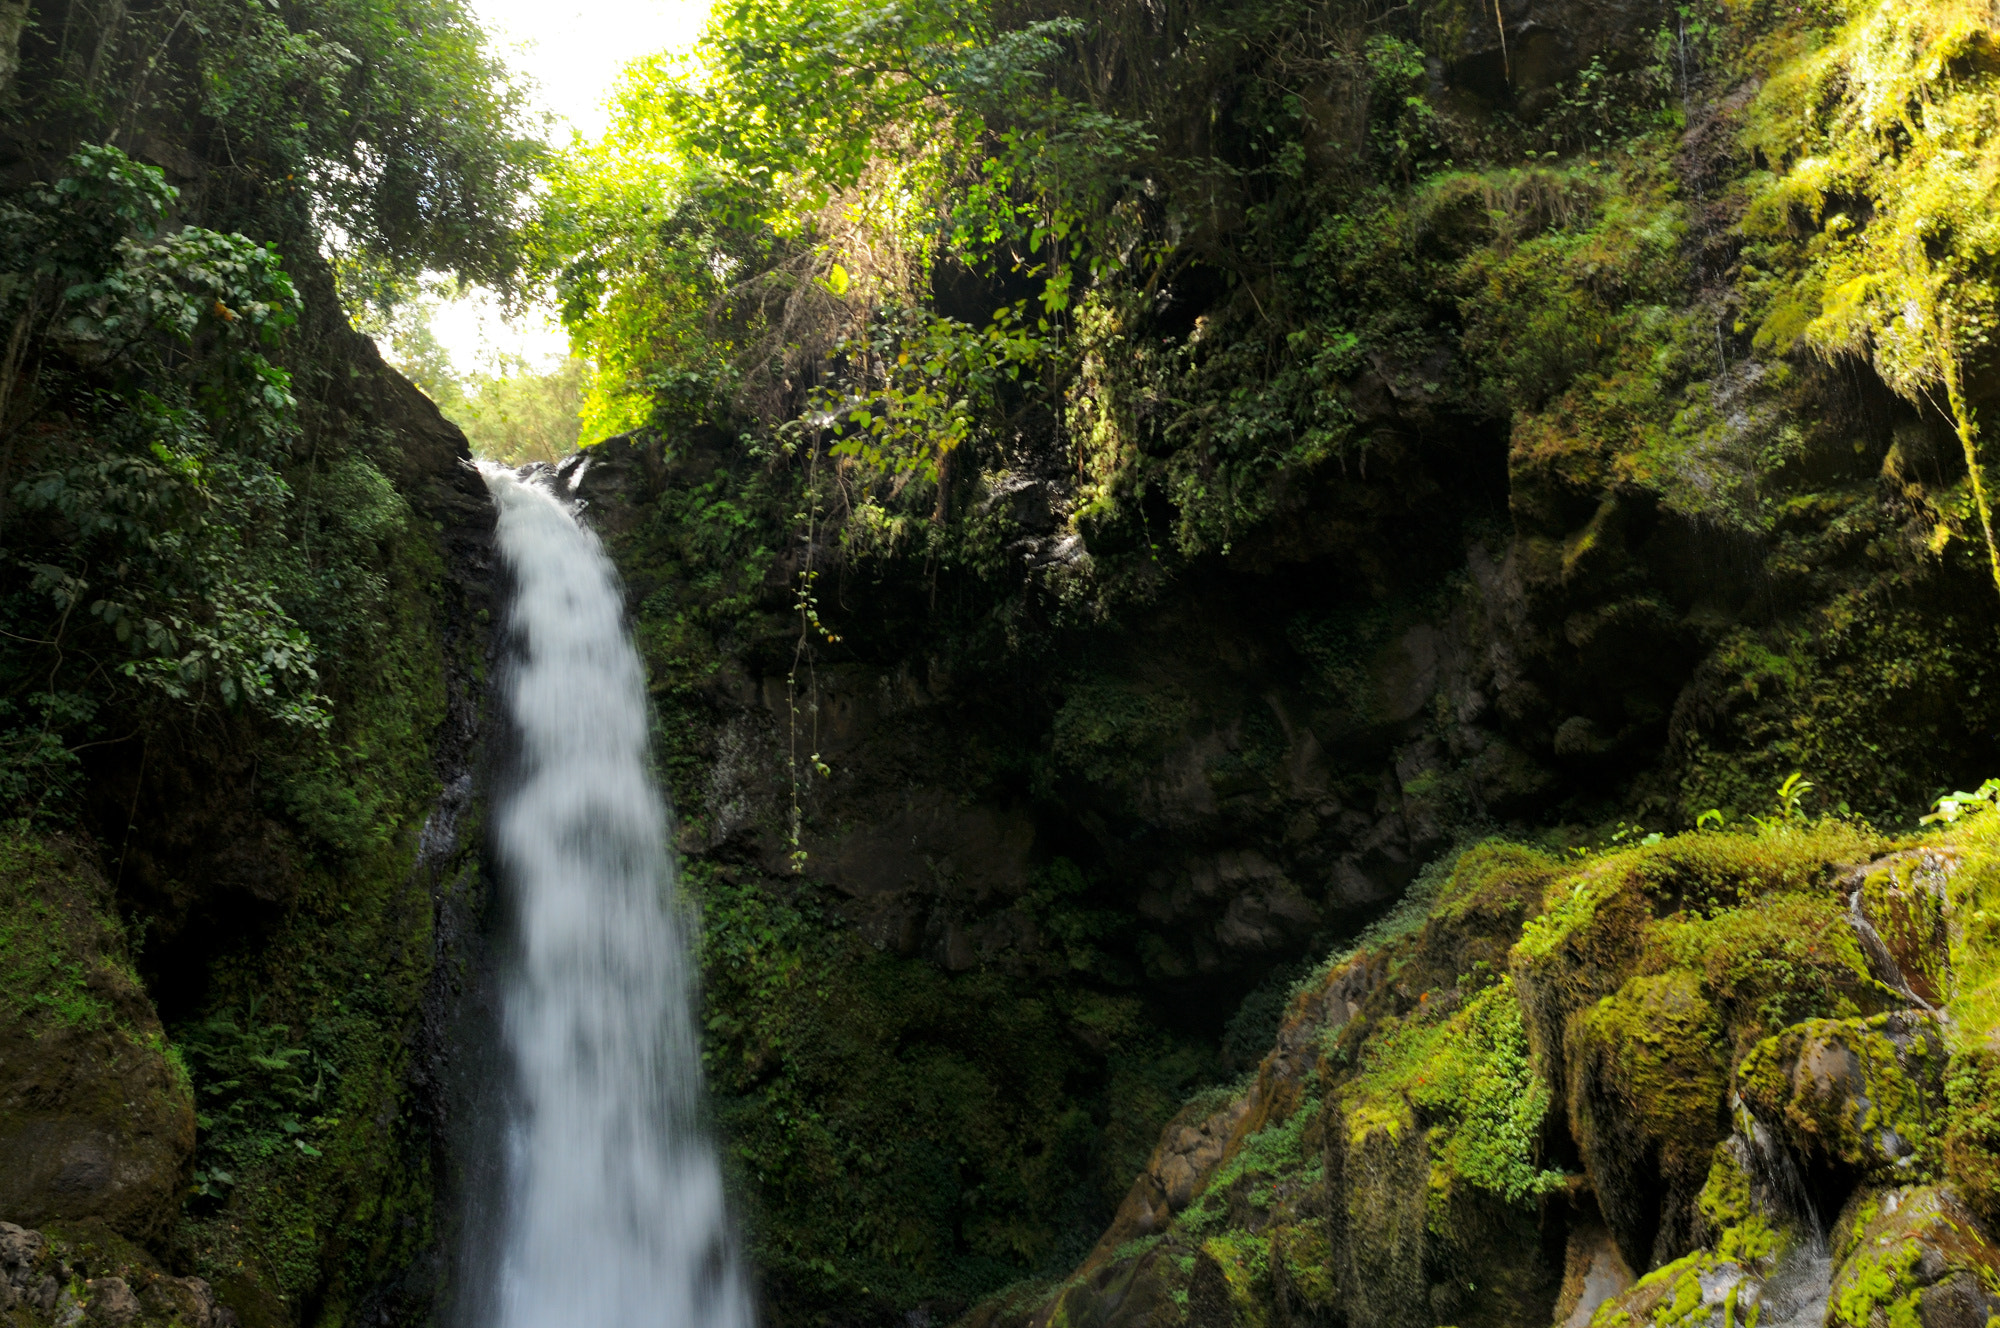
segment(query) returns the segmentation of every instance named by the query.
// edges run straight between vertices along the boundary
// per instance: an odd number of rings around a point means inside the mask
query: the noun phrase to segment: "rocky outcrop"
[[[1151,1158],[1132,1186],[1086,1264],[1111,1259],[1128,1242],[1164,1232],[1204,1189],[1225,1157],[1241,1148],[1244,1139],[1299,1111],[1309,1082],[1317,1075],[1321,1045],[1361,1011],[1363,1001],[1386,979],[1383,965],[1371,956],[1361,956],[1292,1000],[1272,1050],[1261,1062],[1249,1092],[1216,1105],[1206,1098],[1193,1101],[1168,1123]]]
[[[105,1230],[87,1225],[47,1233],[0,1221],[0,1320],[13,1328],[75,1328],[80,1322],[112,1328],[235,1328],[237,1317],[228,1309],[219,1309],[208,1283],[197,1277],[174,1277],[163,1272],[146,1254]]]
[[[195,1143],[194,1103],[185,1071],[169,1060],[160,1020],[134,974],[109,884],[97,870],[91,847],[72,840],[47,841],[15,830],[0,838],[0,909],[8,918],[0,951],[0,1219],[29,1223],[96,1218],[133,1240],[158,1240],[177,1214]]]
[[[1831,1328],[1868,1328],[1881,1323],[1919,1323],[1925,1328],[1982,1328],[2000,1313],[2000,1246],[1952,1189],[1936,1185],[1860,1192],[1841,1214],[1834,1233],[1836,1264],[1825,1323]]]
[[[1424,1327],[1437,1323],[1615,1328],[1726,1328],[1733,1323],[1978,1328],[2000,1309],[2000,1254],[1971,1194],[1991,1106],[1976,1090],[1992,1019],[1983,988],[1960,985],[1937,1011],[1874,979],[1850,899],[1855,882],[1950,863],[1935,894],[1943,919],[1931,946],[1960,934],[2000,878],[2000,812],[1983,812],[1965,825],[1899,845],[1835,823],[1696,835],[1559,862],[1513,846],[1485,845],[1463,854],[1441,887],[1349,957],[1306,982],[1257,1078],[1234,1098],[1195,1103],[1168,1127],[1114,1226],[1073,1276],[1051,1292],[989,1302],[971,1322],[997,1326],[1113,1321],[1125,1305],[1185,1304],[1188,1323]],[[1990,963],[1985,942],[1955,948],[1959,968]],[[1941,957],[1921,946],[1909,958],[1934,969]]]
[[[1737,1068],[1737,1090],[1742,1104],[1763,1121],[1774,1123],[1792,1154],[1806,1166],[1843,1173],[1847,1183],[1892,1184],[1919,1171],[1932,1146],[1932,1135],[1944,1109],[1945,1036],[1934,1015],[1917,1011],[1894,1011],[1867,1019],[1807,1020],[1757,1045]]]
[[[1257,971],[1395,898],[1469,805],[1506,814],[1548,781],[1545,772],[1480,722],[1511,682],[1503,647],[1479,638],[1463,614],[1440,625],[1414,615],[1313,627],[1327,638],[1301,653],[1299,610],[1275,604],[1277,570],[1246,554],[1244,576],[1133,620],[1099,646],[1071,643],[1102,658],[1087,675],[1008,683],[905,651],[916,642],[894,638],[830,652],[797,678],[784,614],[798,554],[771,561],[752,593],[766,610],[702,651],[699,679],[657,676],[654,685],[696,692],[703,779],[677,792],[685,850],[757,865],[773,878],[792,874],[788,769],[811,749],[825,773],[801,780],[798,849],[873,943],[959,971],[976,963],[1035,964],[1049,943],[1015,918],[1032,869],[1058,852],[1101,866],[1121,904],[1154,938],[1139,961],[1165,983]],[[553,472],[611,543],[637,603],[689,605],[701,567],[666,548],[661,522],[711,475],[741,464],[709,439],[627,435],[593,445]],[[1340,656],[1339,686],[1330,694],[1311,660],[1318,649]],[[1503,570],[1479,582],[1491,613],[1515,587]],[[1430,734],[1446,697],[1453,720],[1445,742]],[[845,582],[850,617],[875,589]]]

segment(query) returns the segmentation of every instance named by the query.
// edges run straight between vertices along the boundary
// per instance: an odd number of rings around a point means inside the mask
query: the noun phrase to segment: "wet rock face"
[[[1956,855],[1933,848],[1920,848],[1887,856],[1856,875],[1852,882],[1851,909],[1881,980],[1908,993],[1916,1001],[1935,1008],[1944,1002],[1949,988],[1949,961],[1946,928],[1947,889],[1958,864]]]
[[[1564,1279],[1553,1316],[1558,1328],[1587,1328],[1600,1305],[1624,1293],[1635,1280],[1608,1229],[1597,1223],[1578,1223],[1566,1237]]]

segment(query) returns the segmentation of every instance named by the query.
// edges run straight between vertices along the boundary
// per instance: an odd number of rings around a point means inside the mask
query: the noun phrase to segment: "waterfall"
[[[501,686],[515,748],[514,768],[497,793],[491,836],[515,928],[513,961],[499,979],[500,1041],[511,1075],[500,1197],[479,1263],[494,1279],[479,1297],[490,1328],[748,1328],[753,1318],[726,1217],[718,1155],[700,1125],[700,1070],[687,939],[675,910],[667,810],[648,769],[648,710],[641,665],[625,630],[623,590],[597,540],[547,486],[546,471],[527,479],[490,466],[483,471],[498,506],[498,546],[514,584]]]
[[[1732,1138],[1752,1185],[1752,1192],[1767,1217],[1791,1228],[1794,1239],[1757,1290],[1754,1303],[1759,1306],[1758,1328],[1819,1328],[1829,1299],[1834,1270],[1825,1227],[1789,1147],[1737,1099],[1731,1098],[1738,1129]]]

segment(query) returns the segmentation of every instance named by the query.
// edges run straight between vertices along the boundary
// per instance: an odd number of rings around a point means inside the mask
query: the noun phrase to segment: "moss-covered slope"
[[[2000,839],[2000,817],[1986,811],[1940,833],[1900,843],[1833,822],[1678,836],[1650,846],[1560,858],[1496,842],[1468,849],[1363,944],[1299,984],[1278,1045],[1235,1100],[1201,1108],[1220,1147],[1188,1149],[1189,1127],[1176,1121],[1135,1190],[1166,1201],[1135,1204],[1070,1278],[1014,1289],[977,1310],[968,1323],[1277,1325],[1326,1323],[1665,1324],[1749,1322],[1757,1304],[1776,1314],[1786,1275],[1818,1257],[1829,1322],[1860,1325],[1901,1303],[1980,1324],[2000,1298],[1992,1220],[1989,1105],[1956,1083],[1986,1074],[1996,1034],[1980,1010],[1990,945],[1974,939]],[[1946,978],[1936,1009],[1912,998],[1898,973],[1867,957],[1862,884],[1922,854],[1942,926],[1923,952]]]

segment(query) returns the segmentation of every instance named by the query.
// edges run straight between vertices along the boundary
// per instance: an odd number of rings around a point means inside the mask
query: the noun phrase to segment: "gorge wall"
[[[1111,209],[1130,264],[1083,265],[1038,366],[987,391],[976,428],[900,470],[810,393],[870,357],[898,364],[894,310],[875,306],[851,230],[745,241],[718,261],[770,308],[817,308],[736,396],[696,407],[664,335],[643,372],[650,424],[591,445],[547,475],[601,532],[625,580],[702,944],[706,1072],[766,1317],[773,1325],[1374,1325],[1794,1322],[1982,1328],[1996,1308],[1990,797],[1919,831],[1936,795],[1995,773],[1995,585],[1963,438],[2000,388],[1984,329],[1997,21],[1980,5],[1501,5],[1094,7],[1047,72],[1073,104],[1148,126]],[[20,1322],[424,1323],[449,1302],[453,1125],[488,916],[478,852],[492,517],[458,434],[350,328],[276,137],[247,165],[216,28],[31,4],[7,91],[8,312],[37,369],[0,396],[7,622],[0,1002],[0,1312]],[[289,372],[277,445],[187,388],[206,442],[143,415],[171,383],[247,382],[263,365]],[[941,259],[921,275],[922,307],[976,325],[1030,292],[1021,273]],[[155,360],[118,347],[122,292],[174,289],[192,329]],[[152,264],[142,224],[200,229],[233,267]],[[75,85],[189,99],[165,112],[74,110]],[[719,303],[702,335],[739,351],[760,343]],[[160,520],[123,494],[210,485]],[[291,307],[238,230],[275,249],[301,298]],[[80,260],[59,242],[88,224],[109,238]],[[1000,14],[1001,29],[1067,18],[1053,9]],[[189,77],[148,85],[154,49]]]
[[[1941,48],[1945,28],[1894,7],[1791,12],[1503,4],[1504,56],[1491,17],[1442,5],[1398,18],[1357,11],[1318,30],[1264,13],[1217,54],[1176,18],[1106,12],[1083,49],[1118,70],[1101,105],[1145,107],[1163,140],[1230,160],[1245,176],[1193,185],[1159,162],[1146,185],[1186,259],[1141,291],[1107,278],[1073,321],[1054,404],[1023,391],[995,432],[951,455],[935,484],[878,481],[837,429],[789,454],[712,426],[666,426],[591,446],[557,472],[612,540],[653,675],[663,757],[707,919],[711,1072],[777,1322],[951,1318],[1013,1276],[1028,1283],[976,1312],[977,1323],[1552,1322],[1659,1267],[1632,1316],[1744,1313],[1803,1227],[1770,1197],[1703,1217],[1713,1149],[1754,1136],[1729,1127],[1744,1056],[1804,1018],[1864,1020],[1914,1008],[1856,956],[1843,896],[1944,788],[1974,786],[1994,757],[1986,702],[1996,601],[1952,416],[1939,394],[1904,396],[1891,365],[1814,349],[1833,238],[1892,210],[1841,153],[1901,153],[1899,129],[1859,146],[1864,80]],[[1621,912],[1560,998],[1537,993],[1521,926],[1617,879]],[[1498,1129],[1521,1172],[1482,1172],[1451,1143],[1475,1092],[1541,1103]],[[1825,1223],[1893,1178],[1945,1178],[1937,1151],[1895,1173],[1847,1160],[1811,1176]],[[1258,117],[1296,117],[1298,183],[1262,185]],[[1458,853],[1492,837],[1535,846],[1493,886]],[[1952,96],[1983,86],[1990,17],[1972,16]],[[1191,113],[1168,106],[1146,60],[1173,50]],[[977,288],[945,268],[930,298],[976,320]],[[1967,401],[2000,382],[1979,350],[1964,359]],[[1772,1239],[1747,1256],[1727,1233],[1760,1213]],[[1253,446],[1258,411],[1291,412],[1280,442]],[[1708,969],[1652,929],[1719,947]],[[1303,437],[1319,409],[1338,417],[1337,446]],[[1446,1086],[1412,1086],[1416,1056],[1436,1057]],[[1300,91],[1286,106],[1247,90],[1260,77]],[[1977,934],[1970,884],[1950,927]],[[1670,1291],[1700,1255],[1696,1302]],[[1800,829],[1825,815],[1862,838]],[[1794,770],[1815,786],[1781,807]],[[1942,1077],[1916,1096],[1942,1114]],[[1325,398],[1296,387],[1311,360]]]
[[[263,43],[283,16],[41,3],[0,10],[0,312],[10,336],[0,374],[0,496],[6,820],[0,931],[0,1216],[0,1316],[11,1322],[225,1324],[427,1320],[438,1298],[448,1181],[446,1047],[458,988],[484,912],[473,776],[479,767],[493,512],[458,432],[350,326],[293,172],[304,173],[296,114],[263,119],[317,47]],[[373,117],[329,106],[344,90],[323,66],[314,94],[328,119]]]

